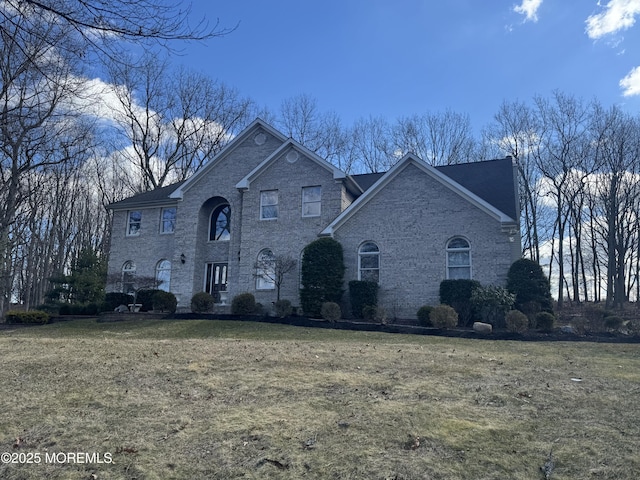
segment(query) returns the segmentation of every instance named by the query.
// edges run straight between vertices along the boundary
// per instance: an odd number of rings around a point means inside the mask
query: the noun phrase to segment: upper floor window
[[[320,216],[321,212],[321,195],[322,191],[321,186],[313,186],[309,187],[302,187],[302,217],[309,217]]]
[[[163,208],[161,215],[161,227],[160,229],[161,233],[173,233],[175,229],[176,215],[176,207],[170,207],[168,208]]]
[[[212,213],[210,218],[209,241],[226,241],[230,239],[230,206],[226,203],[215,208]]]
[[[128,211],[127,218],[127,235],[132,236],[139,235],[141,227],[141,220],[142,216],[141,211]]]
[[[156,268],[156,280],[158,290],[170,291],[171,264],[171,262],[167,260],[162,260],[157,263]]]
[[[261,191],[260,204],[260,219],[263,220],[278,219],[278,190],[268,190],[266,191]]]
[[[365,242],[360,247],[358,253],[358,262],[359,280],[379,282],[379,270],[380,264],[379,260],[380,252],[378,246],[373,242]]]
[[[471,255],[470,244],[465,238],[459,237],[455,237],[448,241],[446,248],[447,256],[447,279],[471,279]]]
[[[269,249],[262,249],[258,255],[256,265],[256,289],[261,290],[271,290],[275,288],[275,266],[276,260],[273,252]]]

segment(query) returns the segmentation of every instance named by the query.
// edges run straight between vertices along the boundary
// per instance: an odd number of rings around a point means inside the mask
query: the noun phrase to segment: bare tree
[[[296,268],[297,262],[294,258],[284,255],[263,255],[254,264],[254,276],[262,278],[268,282],[272,282],[276,289],[276,300],[280,301],[281,288],[288,274]]]
[[[390,127],[387,121],[381,117],[369,117],[368,119],[362,118],[356,121],[351,134],[351,146],[350,151],[351,163],[357,171],[363,171],[367,173],[372,173],[383,172],[387,170],[400,159],[400,155],[395,155],[392,144],[390,134]]]

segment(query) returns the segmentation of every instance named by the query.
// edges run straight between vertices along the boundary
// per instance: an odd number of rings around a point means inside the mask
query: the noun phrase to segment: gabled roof
[[[339,169],[325,160],[296,141],[290,138],[281,146],[236,184],[237,189],[249,189],[251,182],[258,177],[271,165],[287,151],[301,154],[308,158],[331,173],[332,173],[334,180],[339,180],[347,178],[347,175]]]
[[[223,158],[232,151],[254,132],[259,128],[267,132],[283,142],[287,140],[285,136],[260,118],[257,118],[227,145],[211,160],[184,182],[183,185],[171,194],[171,198],[182,198],[184,192],[197,182],[201,177],[206,176],[209,171]]]
[[[428,165],[413,154],[407,154],[387,172],[379,177],[379,179],[327,226],[319,235],[330,236],[342,225],[366,204],[369,200],[375,196],[401,172],[409,165],[413,165],[464,199],[502,223],[516,223],[515,217],[510,216],[496,207],[467,188],[446,175],[438,169]],[[476,162],[481,165],[486,162]],[[513,177],[510,184],[513,185]]]
[[[181,186],[185,181],[181,181],[164,187],[157,188],[153,190],[136,195],[107,205],[107,208],[113,210],[123,210],[133,208],[147,207],[176,204],[176,200],[171,198],[171,194]]]

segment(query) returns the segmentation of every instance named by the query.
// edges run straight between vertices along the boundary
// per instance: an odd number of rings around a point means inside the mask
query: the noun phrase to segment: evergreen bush
[[[213,308],[214,304],[214,300],[213,296],[208,293],[204,292],[198,292],[192,296],[191,303],[191,311],[194,313],[206,313],[210,312]]]
[[[177,299],[173,293],[159,290],[152,296],[152,306],[153,310],[158,310],[162,312],[168,312],[172,313],[176,311],[177,305]]]
[[[421,326],[428,327],[432,326],[430,318],[430,314],[434,307],[428,305],[424,305],[418,310],[417,315],[418,320]]]
[[[543,311],[536,315],[536,324],[538,329],[544,332],[549,332],[553,330],[555,323],[555,317],[552,313]]]
[[[341,319],[342,315],[341,309],[339,305],[334,302],[323,302],[321,309],[321,315],[323,319],[331,323],[334,323]]]
[[[301,269],[301,279],[302,287],[300,291],[300,296],[302,307],[305,313],[312,316],[319,316],[323,302],[332,302],[339,303],[343,294],[343,283],[344,271],[343,250],[341,244],[334,239],[326,237],[314,241],[304,248]]]
[[[136,298],[136,303],[141,305],[140,310],[142,312],[146,312],[150,311],[154,309],[153,304],[153,299],[157,292],[159,292],[162,290],[154,289],[143,289],[138,291]]]
[[[293,307],[290,301],[285,299],[280,299],[275,302],[275,310],[276,314],[279,318],[283,318],[287,317],[291,315],[293,311]]]
[[[512,309],[515,299],[515,295],[501,287],[489,285],[490,286],[482,286],[475,288],[471,298],[471,303],[474,309],[479,315],[483,322],[491,324],[495,328],[500,328],[504,327],[505,317],[506,312]]]
[[[461,325],[467,326],[471,324],[474,317],[474,313],[471,298],[474,290],[482,285],[479,281],[467,279],[452,279],[448,280],[443,280],[440,284],[439,296],[441,304],[445,304],[454,308],[458,314]]]
[[[50,318],[49,314],[47,312],[36,310],[27,311],[9,310],[5,315],[5,322],[14,324],[19,323],[25,324],[36,323],[44,324],[48,322]]]
[[[131,295],[119,292],[110,292],[106,293],[102,311],[111,312],[116,308],[121,305],[128,305],[133,303],[133,296]]]
[[[231,309],[231,313],[237,315],[251,315],[255,314],[256,310],[256,303],[254,295],[250,293],[242,293],[235,296],[232,300]]]
[[[522,307],[528,303],[533,302],[538,303],[540,311],[552,313],[552,299],[550,291],[550,285],[548,280],[539,264],[529,259],[519,259],[510,266],[507,279],[507,289],[515,295],[515,308],[522,311],[528,307]]]
[[[430,313],[430,319],[433,326],[437,328],[446,329],[454,329],[458,324],[459,316],[453,307],[445,304],[441,304],[434,307]]]
[[[364,318],[363,312],[364,306],[377,306],[378,300],[378,291],[379,287],[377,283],[372,281],[364,281],[354,280],[349,282],[349,296],[351,307],[351,313],[356,318]]]
[[[529,324],[529,320],[527,316],[523,313],[517,310],[512,310],[506,313],[505,319],[506,327],[509,332],[518,333],[524,333],[528,328]]]

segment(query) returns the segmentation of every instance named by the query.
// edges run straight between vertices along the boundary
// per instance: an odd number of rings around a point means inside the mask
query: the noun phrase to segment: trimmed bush
[[[316,240],[304,247],[301,269],[301,279],[302,287],[300,291],[300,296],[302,307],[305,313],[312,316],[319,316],[321,312],[321,307],[324,302],[332,302],[339,303],[343,294],[343,279],[345,269],[344,265],[342,244],[329,237]]]
[[[213,308],[214,304],[214,300],[213,296],[208,293],[204,292],[198,292],[192,296],[191,303],[191,311],[194,313],[205,313],[210,312]]]
[[[141,304],[140,311],[142,312],[146,312],[150,311],[154,309],[153,302],[154,295],[162,290],[154,289],[143,289],[138,292],[136,298],[136,303]]]
[[[430,318],[430,314],[434,307],[428,305],[424,305],[418,310],[417,315],[418,320],[421,326],[428,327],[432,326]]]
[[[553,330],[555,323],[555,317],[552,313],[546,312],[541,312],[536,315],[536,324],[538,329],[545,332],[549,332]]]
[[[383,325],[387,324],[387,312],[385,308],[381,306],[377,306],[375,311],[374,314],[374,321]]]
[[[623,324],[623,320],[621,317],[614,315],[609,315],[611,316],[606,316],[604,319],[604,325],[606,329],[611,330],[617,330],[621,328]]]
[[[443,280],[440,284],[439,297],[440,295],[440,303],[452,306],[458,314],[461,325],[469,326],[473,320],[474,314],[471,298],[474,290],[482,285],[478,281],[467,279],[453,279],[451,280]]]
[[[152,296],[152,302],[153,310],[158,310],[162,312],[168,312],[172,313],[176,311],[177,305],[177,299],[173,293],[159,290]]]
[[[60,305],[58,314],[63,315],[97,315],[100,309],[99,305],[95,303],[83,304],[72,304],[64,303]]]
[[[231,308],[231,313],[237,315],[251,315],[255,314],[256,310],[256,303],[254,295],[250,293],[242,293],[237,295],[232,299]]]
[[[529,320],[527,316],[523,313],[517,310],[512,310],[506,313],[505,319],[506,327],[509,332],[518,333],[524,333],[528,328],[529,324]]]
[[[508,272],[507,285],[507,289],[515,295],[515,306],[518,310],[522,310],[522,306],[530,301],[539,304],[541,311],[552,312],[552,299],[550,291],[550,285],[548,280],[539,264],[534,261],[527,259],[520,259],[512,264]]]
[[[495,328],[501,328],[505,326],[505,313],[512,309],[515,299],[515,295],[501,287],[489,285],[490,286],[481,286],[475,289],[471,298],[471,303],[475,312],[477,312],[484,323],[489,323]]]
[[[30,324],[35,323],[44,324],[48,323],[50,317],[48,313],[43,311],[35,310],[29,311],[25,311],[9,310],[5,315],[5,322],[14,324],[19,323],[26,324]]]
[[[334,323],[341,319],[342,315],[341,309],[339,305],[334,302],[323,302],[321,309],[321,315],[323,319],[331,323]]]
[[[434,307],[431,312],[430,317],[431,322],[434,327],[444,329],[450,329],[455,328],[458,324],[459,317],[457,313],[454,308],[448,305],[441,304]]]
[[[365,320],[370,321],[374,321],[375,315],[376,315],[377,307],[374,305],[364,305],[362,308],[362,318]]]
[[[293,311],[292,305],[290,301],[285,299],[281,299],[276,301],[274,307],[275,305],[275,311],[277,316],[281,318],[287,317],[291,315]]]
[[[121,305],[128,305],[133,303],[133,296],[131,295],[119,292],[110,292],[105,295],[105,300],[101,311],[112,312],[116,308]]]
[[[379,287],[376,282],[368,281],[362,281],[354,280],[349,282],[349,295],[352,315],[356,318],[364,318],[363,310],[365,306],[377,306],[378,300],[378,291]]]

